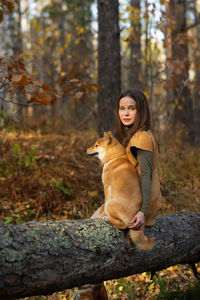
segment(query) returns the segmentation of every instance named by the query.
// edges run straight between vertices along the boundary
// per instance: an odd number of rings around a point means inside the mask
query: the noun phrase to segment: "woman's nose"
[[[128,115],[129,113],[128,109],[125,110],[125,115]]]

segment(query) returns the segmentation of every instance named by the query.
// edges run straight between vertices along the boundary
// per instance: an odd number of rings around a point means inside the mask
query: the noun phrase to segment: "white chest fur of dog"
[[[140,209],[142,204],[142,200],[139,177],[134,167],[127,158],[125,150],[119,142],[114,139],[111,132],[104,133],[104,137],[99,139],[95,144],[95,145],[87,149],[87,153],[92,156],[96,156],[102,161],[103,167],[102,179],[104,187],[105,200],[103,205],[97,210],[93,216],[94,219],[100,217],[111,223],[120,229],[125,229],[129,227],[130,221]],[[152,248],[154,244],[153,239],[145,236],[143,230],[136,230],[130,229],[130,236],[133,242],[140,248],[144,250],[147,250]]]

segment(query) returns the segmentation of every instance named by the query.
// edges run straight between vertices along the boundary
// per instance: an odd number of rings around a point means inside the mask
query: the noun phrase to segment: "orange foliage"
[[[19,59],[13,56],[9,57],[0,58],[0,69],[1,73],[0,77],[1,81],[0,86],[1,90],[10,94],[11,95],[18,89],[27,97],[28,101],[27,103],[37,103],[43,105],[53,105],[57,102],[55,101],[67,94],[69,94],[73,96],[75,100],[83,100],[87,96],[89,92],[96,92],[96,90],[102,87],[95,83],[84,84],[81,80],[75,79],[69,80],[69,87],[65,90],[59,93],[56,89],[52,88],[41,82],[37,80],[34,80],[32,76],[28,73],[22,60]]]

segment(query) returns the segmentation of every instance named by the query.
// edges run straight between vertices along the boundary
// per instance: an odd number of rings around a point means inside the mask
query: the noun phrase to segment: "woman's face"
[[[121,121],[124,126],[132,126],[135,121],[137,113],[136,104],[135,100],[133,100],[133,98],[127,96],[122,98],[121,98],[119,102],[119,116]]]

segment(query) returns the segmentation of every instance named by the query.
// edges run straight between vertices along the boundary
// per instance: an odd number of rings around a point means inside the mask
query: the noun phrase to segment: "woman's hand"
[[[136,230],[140,230],[144,229],[145,223],[145,219],[144,215],[142,211],[139,211],[135,216],[130,222],[130,224],[129,228],[132,229]]]

